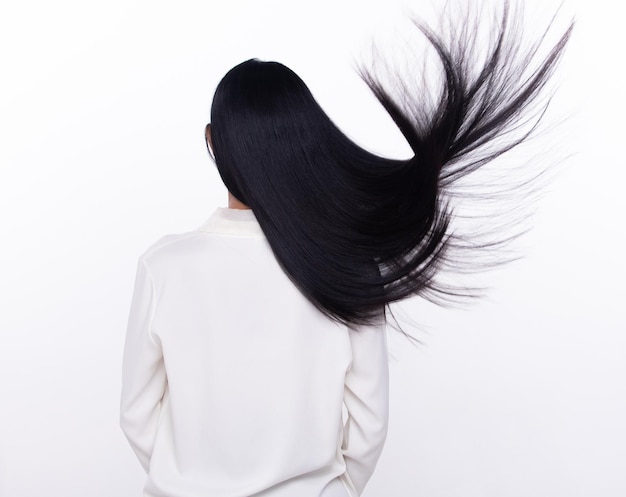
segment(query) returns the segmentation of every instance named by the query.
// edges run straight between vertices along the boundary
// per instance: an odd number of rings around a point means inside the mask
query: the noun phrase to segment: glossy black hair
[[[395,160],[373,154],[353,142],[327,116],[299,76],[282,64],[251,59],[234,67],[223,77],[215,92],[211,110],[212,145],[217,167],[225,186],[239,200],[251,207],[284,271],[310,301],[331,318],[350,325],[371,323],[378,318],[387,304],[418,294],[429,298],[465,293],[438,281],[436,277],[441,268],[454,263],[455,242],[450,204],[453,184],[525,140],[542,116],[547,104],[542,91],[561,56],[571,32],[571,25],[544,56],[536,61],[544,36],[527,51],[521,49],[521,32],[517,23],[512,23],[507,4],[493,31],[484,56],[478,61],[478,23],[470,24],[468,15],[458,23],[464,26],[442,37],[418,21],[414,22],[436,53],[442,69],[441,86],[435,100],[411,81],[420,80],[422,65],[415,64],[416,78],[360,68],[360,75],[395,122],[415,154],[409,160]],[[527,131],[516,135],[522,123],[530,124]],[[471,246],[471,239],[455,245]],[[503,240],[491,240],[494,247]]]

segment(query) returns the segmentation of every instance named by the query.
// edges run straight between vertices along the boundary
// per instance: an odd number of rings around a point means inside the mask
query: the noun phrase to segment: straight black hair
[[[378,319],[386,305],[417,294],[435,300],[437,296],[464,295],[468,291],[444,285],[436,277],[442,268],[454,263],[456,246],[472,247],[471,240],[456,244],[451,224],[454,183],[526,140],[541,119],[548,102],[542,91],[560,58],[571,33],[572,24],[542,59],[535,60],[548,30],[526,51],[522,51],[520,24],[512,21],[506,3],[482,58],[478,60],[478,22],[471,24],[469,14],[459,20],[463,27],[441,36],[419,21],[413,21],[437,55],[442,70],[441,87],[433,100],[409,78],[388,71],[384,74],[361,67],[358,72],[401,131],[414,153],[409,160],[388,159],[367,151],[348,138],[322,110],[301,78],[283,64],[250,59],[236,66],[225,75],[216,88],[211,110],[211,133],[215,161],[224,184],[237,199],[251,207],[280,265],[300,291],[327,316],[347,325],[369,324]],[[522,124],[531,124],[526,132],[515,134]],[[505,240],[492,240],[489,245],[494,247]]]

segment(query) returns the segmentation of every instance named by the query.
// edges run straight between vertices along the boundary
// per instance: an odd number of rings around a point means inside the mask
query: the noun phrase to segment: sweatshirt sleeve
[[[387,433],[388,421],[389,381],[386,333],[384,322],[378,326],[357,328],[349,330],[353,357],[352,364],[346,376],[345,382],[344,401],[347,411],[347,418],[344,426],[342,452],[346,465],[346,477],[360,496],[373,472],[383,448]]]
[[[156,304],[154,283],[145,261],[142,256],[138,261],[135,284],[128,321],[122,368],[122,385],[120,419],[121,427],[144,469],[148,471],[155,438],[162,399],[166,390],[167,381],[160,343],[152,337],[150,327]]]

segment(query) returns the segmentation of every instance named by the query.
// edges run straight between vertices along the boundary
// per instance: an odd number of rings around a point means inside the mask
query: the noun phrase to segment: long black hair
[[[444,38],[419,21],[413,21],[437,54],[442,71],[441,86],[435,99],[429,101],[423,88],[411,87],[413,79],[360,67],[360,75],[397,125],[415,154],[408,160],[389,159],[367,151],[348,138],[322,110],[303,81],[283,64],[250,59],[236,66],[225,75],[216,88],[211,110],[211,137],[216,164],[224,184],[237,199],[251,207],[280,265],[303,294],[326,315],[348,325],[372,323],[389,303],[414,295],[427,296],[463,294],[463,290],[445,285],[436,278],[441,268],[454,262],[455,237],[451,228],[453,187],[462,178],[524,141],[539,121],[547,104],[542,91],[560,58],[571,32],[572,24],[540,60],[536,61],[543,38],[522,52],[519,25],[513,22],[506,3],[483,57],[478,62],[477,25],[467,24]],[[523,123],[532,123],[522,135],[513,133]],[[513,138],[497,142],[496,138],[506,136]]]

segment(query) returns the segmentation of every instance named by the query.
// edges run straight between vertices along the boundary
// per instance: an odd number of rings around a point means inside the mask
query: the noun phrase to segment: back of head
[[[216,89],[211,110],[211,125],[212,141],[218,170],[226,186],[233,195],[246,204],[258,208],[270,195],[285,194],[285,187],[289,185],[287,176],[298,176],[298,169],[307,156],[308,148],[315,145],[314,134],[328,123],[303,81],[292,71],[282,64],[251,59],[232,68],[223,78]]]

